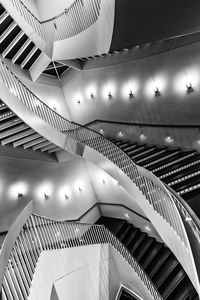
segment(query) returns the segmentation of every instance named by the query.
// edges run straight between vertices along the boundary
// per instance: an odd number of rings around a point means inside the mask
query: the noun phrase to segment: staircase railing
[[[188,237],[179,210],[181,206],[183,211],[185,211],[185,209],[178,199],[163,185],[161,181],[150,172],[138,166],[118,147],[102,135],[92,130],[73,122],[69,121],[50,108],[28,89],[8,68],[3,60],[0,60],[0,75],[3,83],[26,107],[50,125],[70,138],[72,150],[77,148],[77,142],[90,147],[102,154],[122,170],[132,181],[138,188],[144,196],[146,200],[153,210],[158,213],[161,217],[160,221],[164,219],[172,229],[184,246],[184,250],[173,250],[178,252],[177,255],[182,255],[188,259],[191,259],[191,266],[194,266],[194,262]],[[199,291],[199,282],[194,269],[188,270],[189,273],[191,270],[191,279],[196,285],[197,290]],[[188,223],[191,228],[191,230],[196,236],[200,236],[200,233],[191,217],[191,222]],[[188,264],[185,263],[185,268],[188,269]],[[172,242],[172,248],[174,245]]]
[[[78,124],[71,122],[64,118],[46,105],[23,84],[8,68],[3,61],[0,61],[0,73],[3,81],[10,91],[33,112],[50,125],[69,136],[74,140],[84,144],[94,149],[105,156],[121,169],[136,185],[146,198],[149,203],[154,209],[159,214],[163,217],[174,230],[182,241],[188,250],[188,240],[179,214],[175,202],[170,193],[162,184],[158,179],[149,178],[142,172],[141,174],[142,169],[135,164],[123,151],[110,141],[105,138],[105,137],[94,131]],[[146,170],[145,169],[146,174],[151,173]]]
[[[53,18],[42,22],[31,12],[21,0],[1,0],[2,4],[7,8],[6,2],[10,1],[10,3],[24,19],[34,30],[40,37],[45,40],[51,42],[58,40],[65,39],[73,36],[83,31],[89,27],[95,22],[96,22],[99,16],[101,0],[78,0],[74,1],[71,5],[60,14]]]
[[[23,300],[28,299],[33,278],[39,257],[42,251],[49,250],[53,250],[65,248],[77,247],[96,244],[109,244],[116,249],[133,269],[144,284],[154,299],[162,299],[153,284],[142,269],[129,252],[112,233],[103,226],[99,225],[95,225],[72,223],[51,220],[34,214],[31,214],[17,237],[10,253],[3,278],[2,291],[3,300],[14,300],[18,299]]]

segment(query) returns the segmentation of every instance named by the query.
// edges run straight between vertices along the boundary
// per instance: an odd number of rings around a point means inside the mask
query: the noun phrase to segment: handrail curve
[[[66,248],[77,247],[96,244],[108,244],[115,248],[117,252],[121,254],[126,261],[136,273],[148,291],[155,300],[163,300],[156,288],[142,268],[126,248],[108,229],[101,225],[96,225],[76,223],[71,223],[60,221],[51,220],[32,213],[26,221],[22,229],[17,237],[12,249],[9,254],[9,258],[6,263],[6,269],[4,273],[2,287],[2,299],[4,300],[9,298],[10,300],[23,299],[27,300],[29,296],[33,278],[39,257],[42,251],[56,250]]]
[[[2,5],[6,8],[8,8],[7,2],[12,5],[26,22],[29,24],[40,37],[47,42],[52,43],[55,41],[69,38],[76,35],[85,30],[98,20],[100,9],[101,0],[76,0],[67,8],[64,11],[53,18],[44,21],[40,21],[27,7],[21,0],[1,0]]]
[[[136,165],[130,157],[118,147],[99,133],[82,125],[69,121],[50,108],[35,95],[13,74],[2,60],[0,60],[0,72],[2,80],[9,90],[34,113],[50,125],[62,132],[71,137],[73,141],[77,141],[94,149],[102,154],[110,160],[122,170],[136,185],[146,198],[155,211],[161,215],[174,230],[182,241],[188,250],[188,240],[183,229],[183,225],[181,222],[180,217],[175,208],[175,204],[173,198],[163,184],[148,171],[144,169],[146,173],[150,175],[151,179],[146,176],[140,167]]]
[[[144,196],[147,202],[153,209],[173,230],[177,237],[182,243],[184,247],[183,251],[183,255],[187,255],[191,260],[191,264],[194,268],[194,262],[188,237],[183,221],[177,208],[177,200],[179,205],[179,209],[182,208],[182,205],[161,182],[161,181],[148,171],[147,170],[136,165],[130,157],[118,147],[99,133],[93,130],[74,122],[71,122],[60,115],[45,104],[36,96],[13,74],[2,60],[0,60],[0,75],[2,81],[10,91],[29,109],[47,123],[70,138],[75,150],[78,142],[95,150],[107,158],[122,170],[138,188]],[[199,281],[198,281],[195,269],[190,272],[194,272],[192,276],[199,291]],[[192,222],[188,222],[195,235],[198,228],[194,227]]]

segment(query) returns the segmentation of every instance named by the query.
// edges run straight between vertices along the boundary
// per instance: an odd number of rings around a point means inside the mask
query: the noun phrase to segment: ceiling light
[[[124,213],[124,216],[129,219],[130,217],[128,213]]]
[[[151,231],[151,227],[148,225],[146,225],[145,228],[147,231]]]
[[[22,193],[18,193],[18,198],[20,198],[24,195]]]
[[[147,138],[142,132],[139,137],[141,140],[145,140]]]
[[[102,129],[99,130],[100,134],[104,134],[104,130]]]
[[[80,100],[77,100],[77,103],[80,104],[81,103]]]
[[[175,140],[170,136],[167,136],[165,139],[166,142],[171,143]]]
[[[118,134],[119,137],[123,137],[124,135],[125,134],[121,131],[119,131]]]

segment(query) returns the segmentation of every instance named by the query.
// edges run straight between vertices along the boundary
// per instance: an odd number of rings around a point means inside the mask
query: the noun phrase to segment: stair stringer
[[[94,163],[120,183],[120,184],[140,207],[157,230],[163,240],[168,246],[177,258],[183,267],[200,296],[199,281],[195,265],[193,256],[183,223],[182,225],[182,229],[188,242],[186,247],[177,234],[167,221],[158,213],[156,211],[136,185],[120,168],[104,156],[92,148],[82,144],[59,131],[40,118],[39,116],[35,114],[6,87],[4,83],[0,80],[0,96],[7,106],[13,111],[27,124],[37,132],[51,142],[63,149],[76,155],[80,155],[85,159]],[[175,205],[173,209],[176,209]]]

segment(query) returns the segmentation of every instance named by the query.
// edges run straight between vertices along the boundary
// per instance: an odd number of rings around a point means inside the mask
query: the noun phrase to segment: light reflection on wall
[[[20,182],[13,183],[8,190],[8,195],[9,195],[11,199],[16,200],[18,199],[18,194],[23,194],[21,195],[26,196],[28,192],[29,188],[27,182],[23,181],[18,181]]]
[[[200,81],[199,83],[200,77],[200,73],[198,69],[196,68],[192,68],[188,69],[179,73],[179,74],[175,76],[174,81],[174,88],[176,92],[182,95],[187,93],[187,86],[189,86],[191,84],[194,89],[194,90],[198,88]]]
[[[167,80],[166,76],[162,75],[157,75],[153,78],[150,78],[145,85],[145,93],[148,98],[154,98],[155,96],[155,91],[158,89],[161,95],[165,91],[167,84]]]
[[[46,181],[40,184],[40,185],[36,187],[35,194],[37,199],[41,200],[45,200],[45,195],[46,195],[50,198],[53,191],[53,184],[51,183],[52,182]]]
[[[116,95],[116,85],[114,81],[111,81],[109,82],[102,87],[102,95],[103,99],[108,100],[109,100],[108,94],[109,94],[110,92],[113,99]]]
[[[59,188],[58,189],[57,194],[60,201],[64,204],[69,200],[71,200],[72,194],[72,192],[70,188],[68,187],[70,186],[64,185]]]
[[[85,92],[85,97],[87,98],[91,98],[91,93],[92,95],[93,93],[94,99],[97,94],[97,85],[94,83],[90,83],[87,87],[86,85]]]
[[[121,95],[123,98],[124,99],[129,99],[129,95],[132,90],[132,92],[134,97],[138,95],[137,94],[139,89],[139,81],[138,83],[137,79],[131,79],[124,83],[121,89]]]

